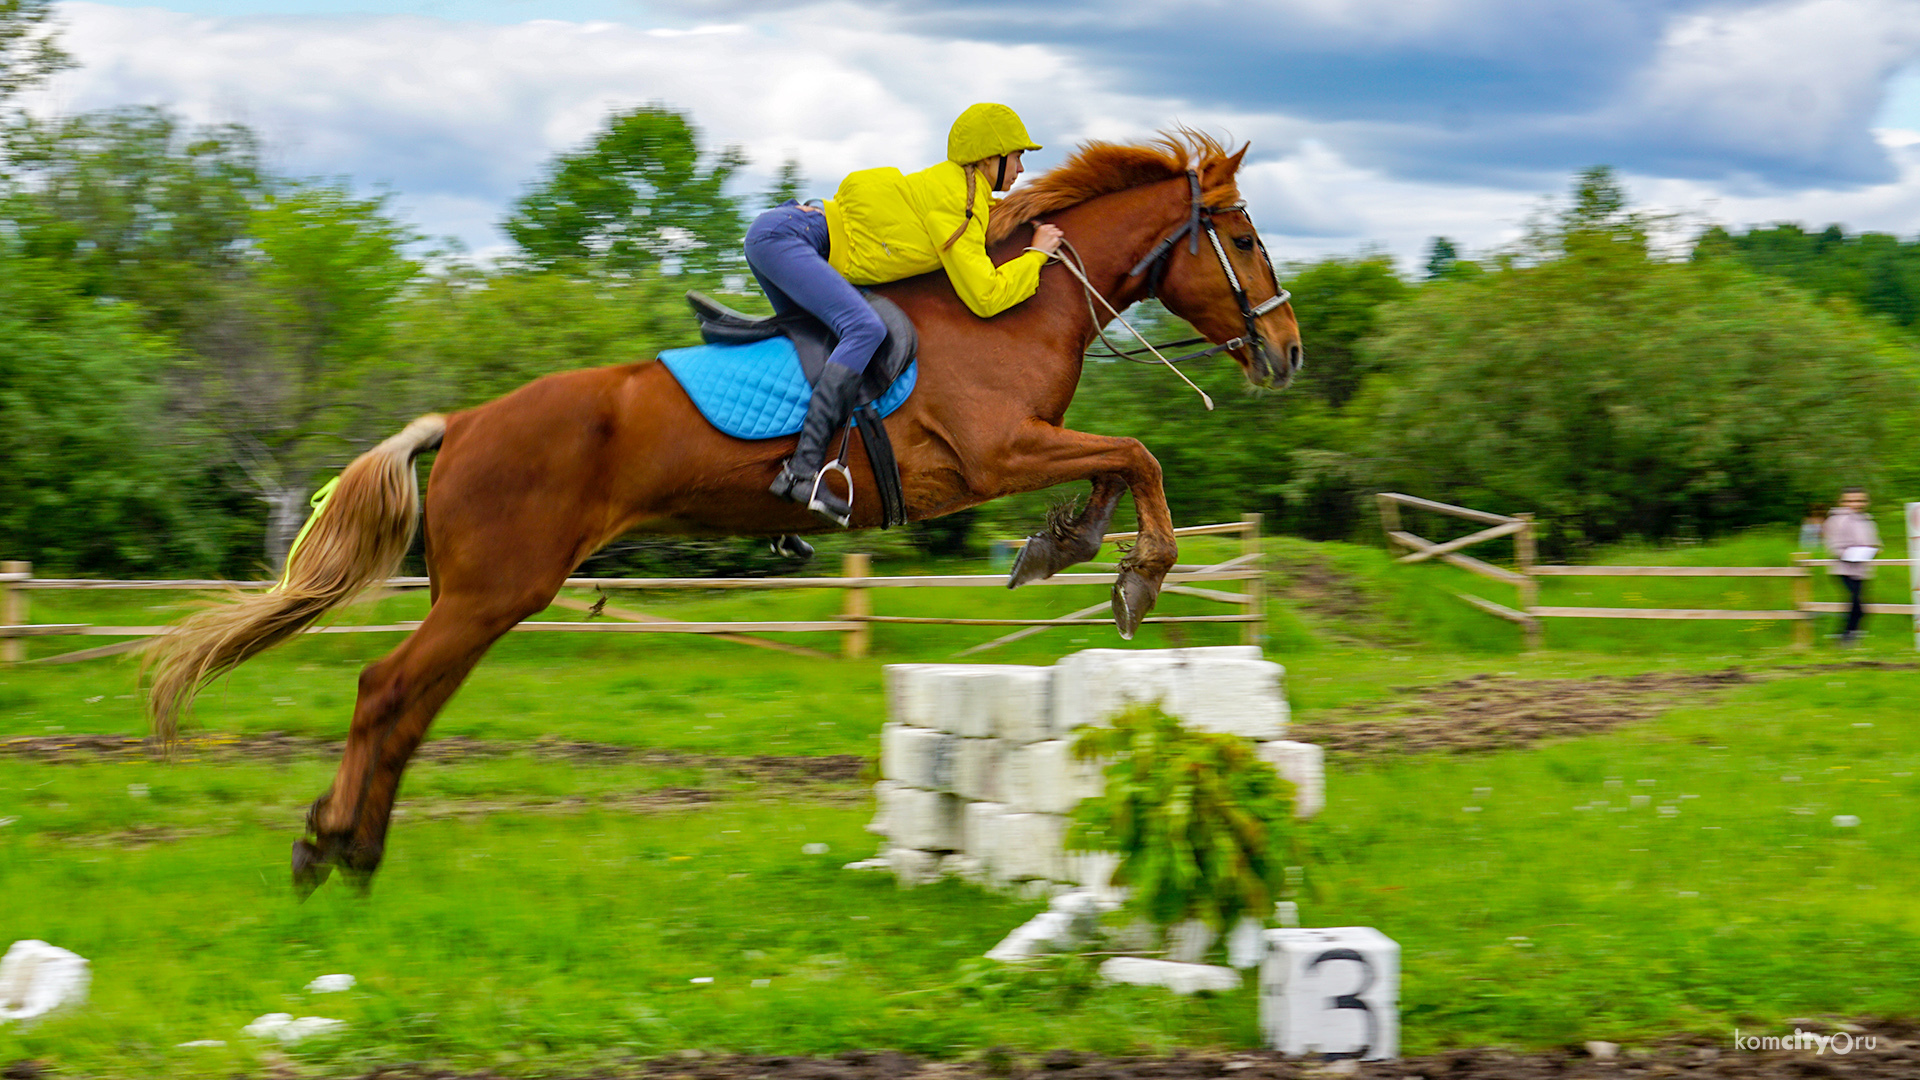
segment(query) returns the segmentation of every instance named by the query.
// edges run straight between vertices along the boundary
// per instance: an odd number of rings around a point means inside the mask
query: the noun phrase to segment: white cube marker
[[[1327,1060],[1380,1060],[1398,1057],[1399,945],[1370,927],[1280,929],[1267,931],[1268,952],[1261,966],[1260,1019],[1267,1046],[1292,1056],[1311,1056]]]

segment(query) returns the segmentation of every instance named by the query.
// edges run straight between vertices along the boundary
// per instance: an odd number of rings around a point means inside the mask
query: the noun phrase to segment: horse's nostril
[[[1295,343],[1288,346],[1288,357],[1290,369],[1298,370],[1304,366],[1304,353],[1300,344]]]

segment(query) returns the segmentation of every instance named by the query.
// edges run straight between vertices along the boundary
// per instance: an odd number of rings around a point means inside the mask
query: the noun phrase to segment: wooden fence
[[[1050,628],[1111,624],[1107,601],[1055,618],[973,618],[897,616],[872,613],[872,591],[902,588],[1005,588],[1004,575],[873,576],[867,554],[848,554],[839,577],[703,578],[569,578],[566,587],[614,591],[668,591],[838,589],[844,594],[839,615],[830,619],[807,621],[683,621],[618,608],[562,596],[553,605],[586,612],[594,621],[521,622],[515,632],[696,633],[750,646],[822,656],[817,651],[754,636],[759,634],[832,632],[842,634],[842,655],[852,659],[867,656],[875,624],[915,624],[1023,627],[1019,631],[965,650],[962,655],[981,652]],[[102,646],[36,659],[38,663],[72,662],[137,650],[171,627],[30,623],[29,593],[44,589],[185,590],[264,589],[275,582],[170,579],[131,581],[34,578],[28,562],[0,562],[0,662],[25,661],[24,638],[43,636],[90,636],[129,639]],[[1155,624],[1229,623],[1242,625],[1244,642],[1258,643],[1265,631],[1265,595],[1261,568],[1261,515],[1249,514],[1240,521],[1175,529],[1176,536],[1239,535],[1241,554],[1214,565],[1178,565],[1166,576],[1165,592],[1239,607],[1230,614],[1148,616],[1143,622]],[[410,621],[379,625],[315,626],[306,633],[408,632],[421,624]],[[1034,585],[1111,585],[1115,572],[1062,573]],[[427,587],[428,578],[402,576],[383,583],[392,590]],[[1240,592],[1206,588],[1200,583],[1243,582]],[[1136,532],[1107,534],[1105,542],[1132,539]]]
[[[1789,566],[1767,567],[1617,566],[1538,565],[1536,559],[1533,515],[1501,515],[1391,492],[1377,494],[1383,530],[1391,543],[1411,550],[1396,561],[1409,564],[1434,558],[1517,588],[1518,604],[1512,608],[1472,594],[1454,594],[1475,607],[1522,626],[1529,648],[1541,644],[1542,618],[1602,618],[1688,620],[1792,621],[1796,647],[1807,647],[1813,642],[1813,620],[1820,615],[1847,611],[1847,604],[1813,600],[1813,579],[1833,561],[1795,553]],[[1792,578],[1794,608],[1773,610],[1542,606],[1538,604],[1538,579],[1547,577]],[[1907,505],[1910,559],[1875,559],[1875,566],[1911,568],[1914,604],[1866,604],[1867,613],[1916,616],[1916,646],[1920,648],[1920,504]],[[1401,528],[1401,507],[1425,510],[1492,526],[1454,540],[1436,544]],[[1460,553],[1465,547],[1506,536],[1514,536],[1516,570],[1508,570]]]

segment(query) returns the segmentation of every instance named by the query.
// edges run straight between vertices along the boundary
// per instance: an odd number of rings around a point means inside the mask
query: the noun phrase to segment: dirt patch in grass
[[[1874,1080],[1920,1076],[1920,1044],[1909,1029],[1902,1036],[1876,1035],[1876,1049],[1857,1048],[1845,1055],[1807,1051],[1745,1051],[1732,1049],[1730,1038],[1695,1037],[1597,1059],[1583,1047],[1524,1054],[1494,1049],[1458,1050],[1389,1062],[1342,1063],[1342,1069],[1329,1069],[1326,1063],[1292,1060],[1271,1052],[1173,1054],[1167,1057],[1117,1058],[1063,1050],[1033,1057],[991,1051],[968,1063],[932,1063],[892,1052],[853,1052],[826,1059],[787,1057],[674,1057],[647,1062],[632,1075],[660,1080],[1303,1080],[1336,1077],[1455,1080],[1610,1080],[1677,1076],[1737,1080],[1805,1080],[1809,1077],[1841,1077]]]
[[[1629,1080],[1687,1076],[1699,1080],[1805,1080],[1829,1076],[1851,1080],[1907,1080],[1920,1075],[1920,1034],[1912,1025],[1867,1021],[1857,1025],[1876,1040],[1873,1050],[1859,1044],[1845,1054],[1807,1050],[1766,1051],[1733,1049],[1730,1036],[1682,1036],[1637,1049],[1572,1047],[1527,1053],[1496,1049],[1460,1049],[1386,1062],[1336,1063],[1290,1059],[1268,1051],[1174,1053],[1168,1056],[1114,1057],[1064,1050],[1039,1054],[990,1049],[965,1062],[933,1062],[894,1051],[848,1051],[832,1057],[720,1055],[691,1051],[593,1072],[594,1080],[1332,1080],[1336,1077],[1387,1080]],[[497,1072],[467,1073],[407,1064],[357,1075],[369,1080],[500,1080]],[[54,1074],[39,1062],[19,1061],[0,1071],[0,1077],[40,1080]],[[1812,1025],[1809,1030],[1828,1031],[1827,1025]]]
[[[1572,679],[1526,679],[1483,674],[1427,687],[1403,688],[1410,696],[1347,706],[1293,726],[1289,737],[1321,745],[1332,753],[1355,756],[1436,752],[1482,752],[1523,746],[1543,740],[1595,734],[1626,724],[1649,720],[1677,705],[1756,681],[1755,674],[1738,668],[1698,674],[1650,674]]]
[[[759,781],[796,785],[857,783],[871,762],[860,755],[787,756],[763,755],[740,757],[671,751],[578,741],[540,740],[529,743],[491,742],[458,736],[429,740],[418,751],[415,760],[437,762],[476,760],[526,754],[539,759],[584,764],[604,764],[711,770]],[[276,733],[243,736],[209,735],[180,739],[176,753],[184,760],[284,762],[302,756],[338,757],[344,745],[338,741]],[[146,740],[134,736],[76,735],[20,737],[0,741],[0,754],[51,762],[78,762],[151,757],[152,750]]]

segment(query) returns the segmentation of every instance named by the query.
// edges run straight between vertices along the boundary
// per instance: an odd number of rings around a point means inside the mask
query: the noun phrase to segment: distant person
[[[1827,515],[1826,508],[1817,504],[1810,506],[1801,524],[1797,551],[1811,553],[1820,550],[1823,544],[1823,534]]]
[[[1873,573],[1872,563],[1881,546],[1875,523],[1867,513],[1869,502],[1866,490],[1852,486],[1843,492],[1839,504],[1826,517],[1822,537],[1824,545],[1832,560],[1830,571],[1845,587],[1850,608],[1839,640],[1843,644],[1852,644],[1857,640],[1865,616],[1864,583]]]

